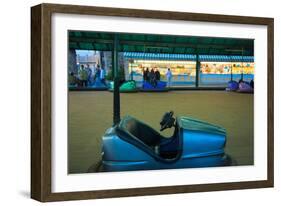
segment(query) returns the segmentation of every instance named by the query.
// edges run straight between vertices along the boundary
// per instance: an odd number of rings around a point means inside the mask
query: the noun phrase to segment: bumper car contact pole
[[[113,125],[117,125],[120,121],[120,97],[119,84],[118,65],[118,45],[119,43],[118,38],[118,34],[114,34],[114,43],[113,47],[112,62],[113,68],[112,68],[114,80],[114,85],[113,109]]]

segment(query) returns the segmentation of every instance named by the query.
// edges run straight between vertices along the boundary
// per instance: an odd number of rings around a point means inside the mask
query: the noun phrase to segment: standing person
[[[169,67],[166,74],[167,82],[168,84],[167,85],[169,89],[171,87],[172,73],[170,69]]]
[[[155,76],[154,69],[152,68],[148,74],[148,78],[150,82],[152,81]]]
[[[154,87],[158,86],[157,85],[155,73],[154,69],[151,69],[150,76],[150,84]]]
[[[147,81],[148,79],[148,74],[149,72],[147,67],[146,69],[146,71],[143,67],[143,81]]]
[[[96,67],[95,63],[94,63],[91,69],[91,78],[93,81],[93,83],[95,83],[95,79]]]
[[[148,68],[146,70],[146,81],[149,82],[150,78],[150,72]]]
[[[88,74],[85,68],[84,69],[84,65],[81,65],[81,66],[78,73],[82,88],[83,87],[87,87],[88,83],[87,85],[88,79]]]
[[[133,80],[134,72],[135,71],[131,70],[130,75],[130,80]]]
[[[97,67],[95,71],[94,78],[94,82],[96,82],[97,77],[99,80],[100,76],[100,66],[101,65],[97,64]]]
[[[157,81],[160,81],[160,73],[158,69],[156,69],[155,73],[155,77]]]
[[[87,84],[90,85],[91,85],[91,84],[92,80],[91,82],[92,78],[92,71],[89,65],[90,64],[87,64],[86,69],[88,75]]]
[[[105,77],[106,73],[105,74],[105,69],[102,67],[100,71],[100,77],[101,83],[105,85],[107,88],[107,85],[105,81]]]

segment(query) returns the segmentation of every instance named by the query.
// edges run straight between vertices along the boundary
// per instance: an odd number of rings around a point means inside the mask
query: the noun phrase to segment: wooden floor
[[[238,165],[249,165],[253,164],[253,149],[254,137],[253,139],[254,117],[253,94],[244,94],[221,91],[172,91],[164,93],[127,93],[121,94],[121,116],[130,115],[142,120],[159,131],[159,122],[164,112],[172,110],[178,115],[190,116],[223,126],[227,131],[227,137],[226,152],[236,160]],[[106,129],[112,125],[113,101],[113,93],[106,91],[79,91],[75,92],[69,92],[68,136],[68,153],[69,173],[85,173],[91,165],[95,164],[100,160],[101,146],[101,138]],[[168,136],[172,132],[166,131],[163,134]]]

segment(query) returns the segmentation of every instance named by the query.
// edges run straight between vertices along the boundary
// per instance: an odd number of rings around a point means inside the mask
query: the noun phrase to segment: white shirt
[[[169,69],[166,74],[166,76],[168,79],[172,77],[172,73]]]
[[[96,69],[94,65],[91,69],[92,71],[92,76],[94,76],[96,71]]]

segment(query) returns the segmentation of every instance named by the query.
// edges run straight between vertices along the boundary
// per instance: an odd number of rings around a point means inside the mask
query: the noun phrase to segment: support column
[[[233,76],[232,63],[231,64],[231,81],[233,81]]]
[[[242,48],[242,58],[241,67],[242,65],[241,79],[243,82],[243,78],[244,66],[244,57],[243,59],[244,55],[244,48]]]
[[[196,54],[196,69],[195,84],[196,88],[198,88],[199,84],[199,79],[200,71],[200,67],[199,56],[200,55]]]
[[[241,67],[242,66],[241,78],[242,82],[244,77],[243,71],[244,73],[244,65],[242,61]]]
[[[69,73],[72,72],[75,74],[79,73],[78,72],[77,61],[77,57],[75,49],[69,49],[68,54],[68,71]]]
[[[119,123],[120,121],[120,99],[119,84],[118,65],[118,45],[119,43],[117,34],[115,34],[114,37],[113,53],[112,64],[112,68],[114,83],[113,102],[113,124],[115,125]]]

